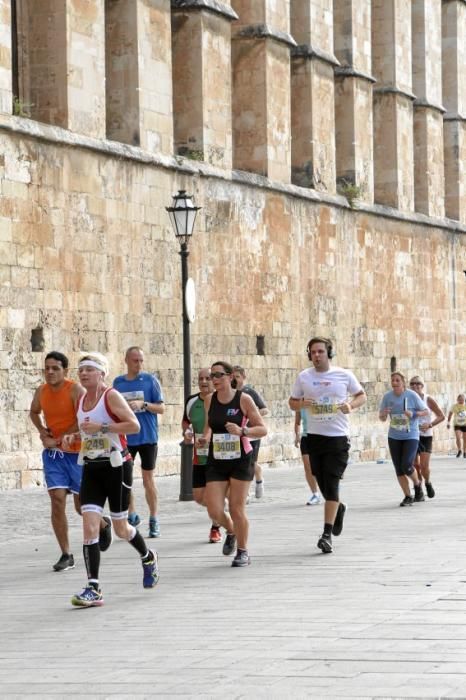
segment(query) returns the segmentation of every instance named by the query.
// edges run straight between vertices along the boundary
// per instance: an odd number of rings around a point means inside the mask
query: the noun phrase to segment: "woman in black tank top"
[[[206,468],[206,480],[205,499],[210,517],[224,527],[227,533],[222,552],[226,555],[232,554],[237,544],[237,552],[231,566],[247,566],[250,562],[247,547],[249,525],[245,508],[250,482],[255,474],[251,458],[253,452],[248,437],[261,438],[267,434],[267,429],[259,412],[251,397],[235,389],[236,383],[233,377],[233,368],[228,362],[220,361],[212,364],[211,373],[215,393],[205,399],[206,422],[203,435],[199,440],[199,446],[209,445],[209,453]],[[229,489],[229,515],[224,510],[224,500]]]

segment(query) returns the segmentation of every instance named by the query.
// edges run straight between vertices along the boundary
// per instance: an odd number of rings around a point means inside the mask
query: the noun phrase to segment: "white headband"
[[[78,369],[80,369],[86,366],[90,366],[95,368],[100,371],[106,374],[106,370],[103,366],[96,362],[92,360],[88,360],[86,359],[81,361],[78,365]]]

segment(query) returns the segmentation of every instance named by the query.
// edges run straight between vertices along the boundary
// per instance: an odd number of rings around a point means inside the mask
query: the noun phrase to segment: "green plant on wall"
[[[190,149],[186,147],[180,147],[178,150],[178,155],[183,157],[189,159],[197,161],[204,161],[204,153],[202,149]]]
[[[18,96],[14,96],[13,101],[13,115],[21,117],[30,118],[31,116],[31,109],[34,105],[31,103],[26,103],[22,101]]]
[[[355,202],[360,199],[364,192],[364,188],[361,186],[354,183],[349,180],[343,178],[338,182],[337,189],[338,193],[345,197],[352,208]]]

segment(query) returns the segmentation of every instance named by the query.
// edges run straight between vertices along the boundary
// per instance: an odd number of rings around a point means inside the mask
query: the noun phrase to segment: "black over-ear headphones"
[[[334,355],[332,343],[330,339],[322,337],[314,337],[309,340],[306,348],[308,359],[312,361],[311,350],[311,346],[316,343],[323,343],[326,347],[328,359],[332,359]]]

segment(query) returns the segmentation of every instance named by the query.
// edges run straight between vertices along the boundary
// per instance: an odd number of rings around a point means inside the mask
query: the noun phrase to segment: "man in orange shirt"
[[[30,408],[30,417],[38,431],[44,448],[42,455],[45,481],[51,501],[51,521],[54,532],[62,553],[60,559],[52,566],[56,572],[74,568],[74,558],[70,551],[66,510],[66,495],[72,492],[76,511],[81,514],[79,497],[82,469],[78,464],[79,442],[66,448],[62,446],[63,435],[77,431],[76,410],[78,398],[86,392],[82,386],[67,378],[69,359],[63,354],[53,350],[47,354],[45,360],[45,382],[36,390]],[[110,518],[102,518],[99,543],[101,551],[105,551],[110,545],[112,537]]]

